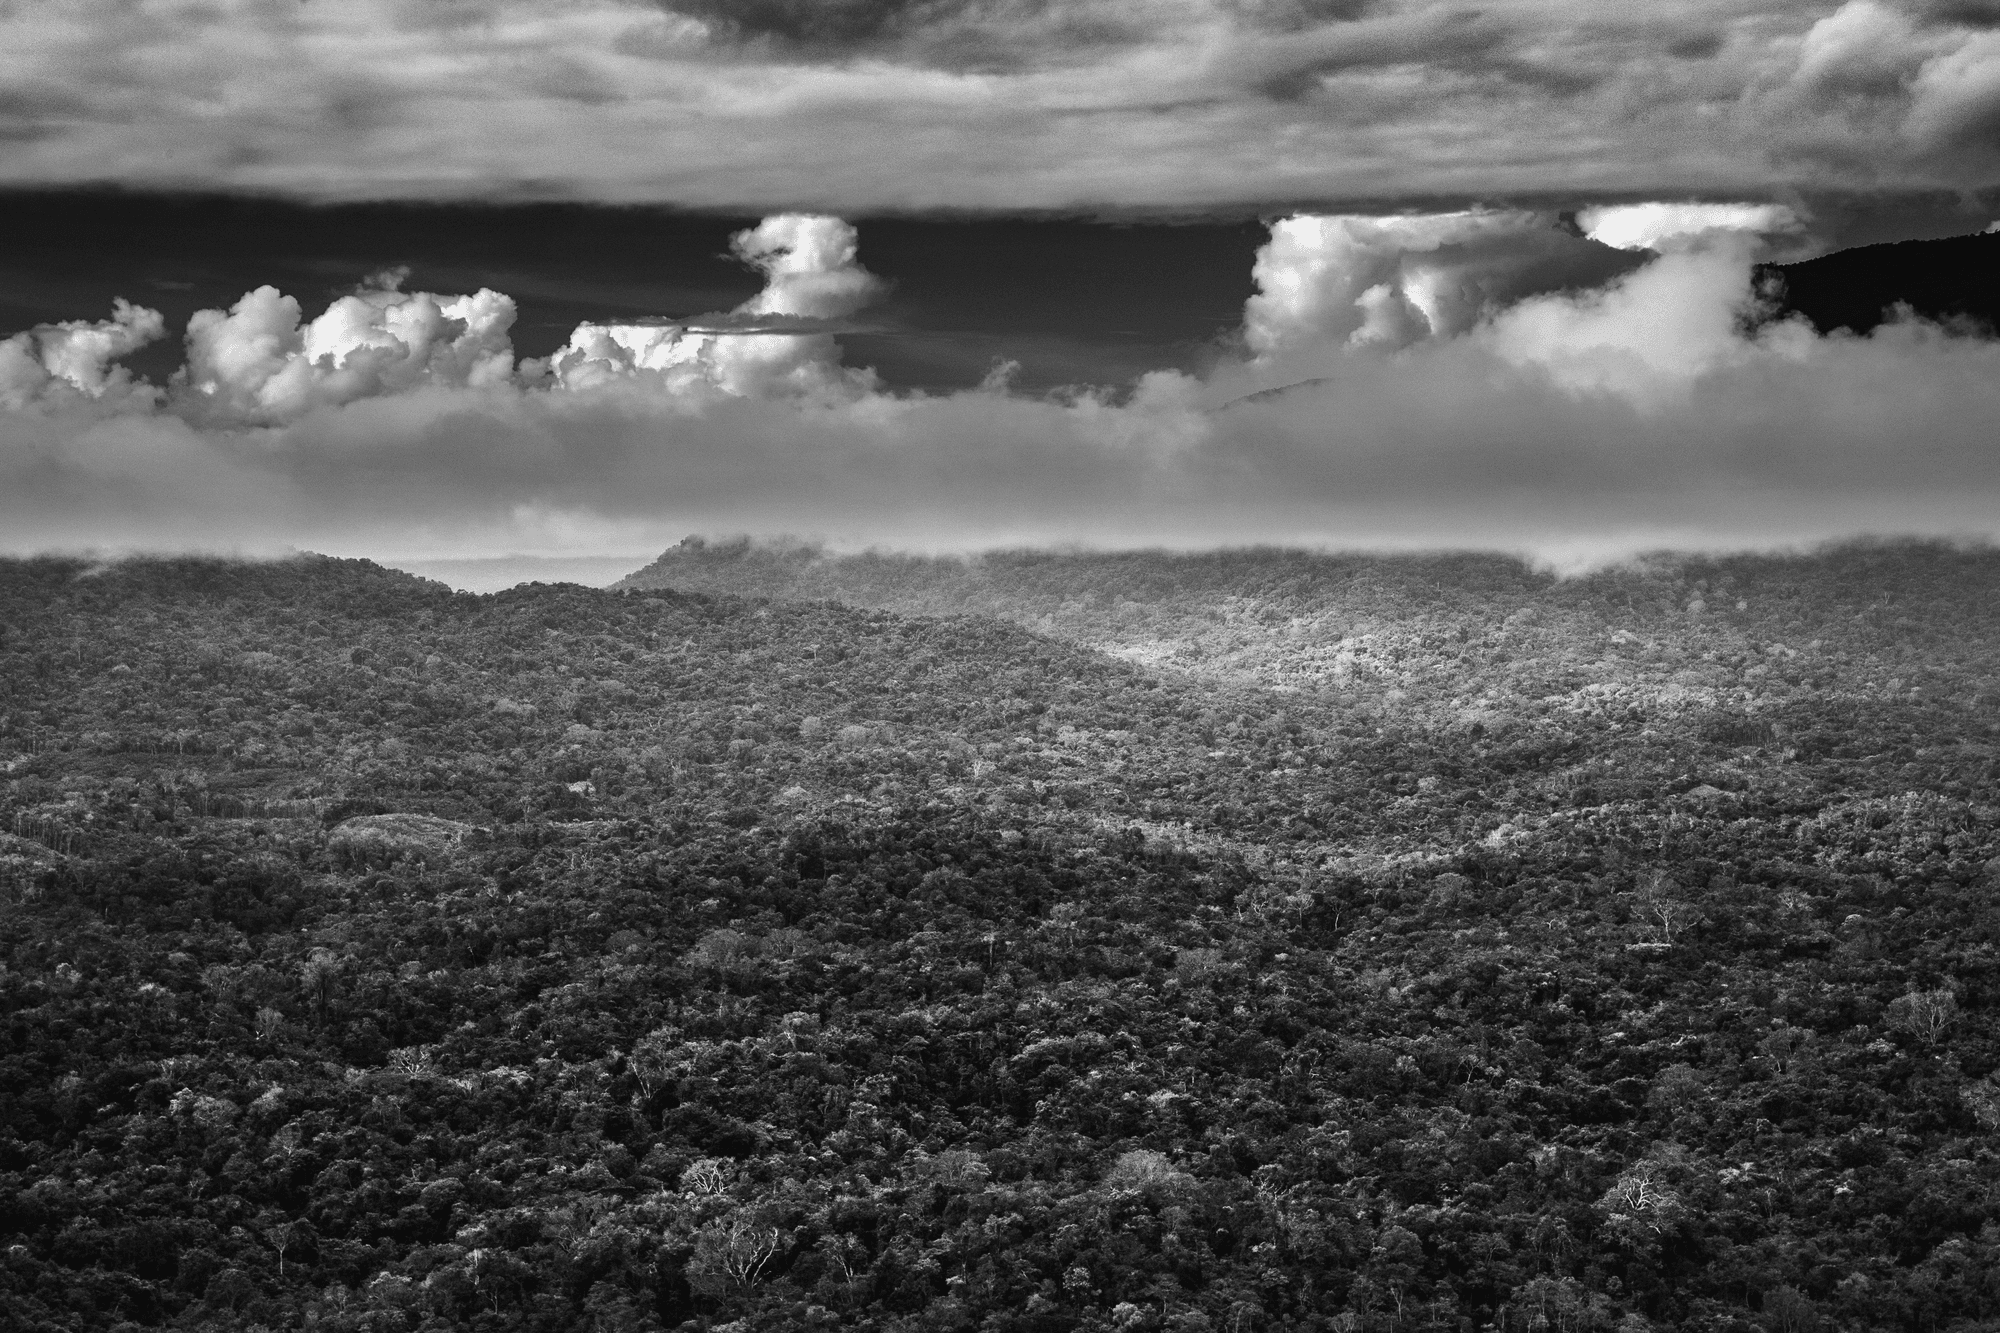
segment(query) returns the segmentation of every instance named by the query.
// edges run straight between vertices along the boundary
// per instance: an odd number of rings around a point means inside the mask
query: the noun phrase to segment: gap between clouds
[[[157,313],[120,302],[109,321],[51,324],[0,340],[0,541],[8,549],[314,549],[400,556],[645,548],[694,530],[816,534],[841,542],[959,549],[1024,541],[1189,545],[1260,541],[1363,545],[1482,545],[1562,556],[1660,545],[1758,545],[1876,530],[1990,534],[2000,525],[2000,467],[1989,425],[2000,413],[2000,344],[1904,319],[1861,338],[1763,318],[1752,265],[1800,236],[1803,222],[1777,206],[1661,204],[1585,210],[1572,224],[1522,211],[1281,219],[1258,257],[1239,348],[1205,376],[1155,371],[1123,391],[1087,387],[1039,399],[1009,392],[1003,367],[981,389],[945,395],[887,393],[867,370],[842,365],[835,330],[884,289],[863,265],[855,228],[829,216],[777,215],[735,237],[736,254],[765,275],[765,289],[736,310],[695,320],[582,325],[550,359],[516,361],[508,337],[514,303],[502,293],[408,293],[388,274],[308,320],[295,300],[267,287],[189,321],[184,368],[164,387],[135,380],[116,359],[166,332]]]

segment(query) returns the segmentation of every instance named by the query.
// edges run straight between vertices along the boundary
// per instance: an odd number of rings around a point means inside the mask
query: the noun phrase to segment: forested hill
[[[1919,316],[1938,321],[1963,321],[1991,333],[2000,326],[2000,234],[1990,233],[1856,247],[1794,264],[1762,266],[1760,277],[1777,280],[1778,314],[1803,314],[1822,334],[1844,328],[1864,335],[1891,317],[1895,307],[1905,306]]]
[[[1016,590],[1059,630],[1130,616],[1186,660],[1113,655],[992,617],[922,618],[816,600],[535,585],[478,597],[351,560],[0,563],[0,1328],[959,1331],[1972,1329],[2000,1312],[2000,941],[1990,555],[1887,547],[1793,563],[1672,563],[1564,585],[1488,561],[1304,564],[1272,552],[1180,566],[1051,556],[1060,595]],[[1279,672],[1293,620],[1338,636],[1310,673]],[[942,607],[947,567],[880,561]],[[1215,568],[1147,595],[1158,569]],[[726,567],[712,549],[674,568]]]
[[[617,585],[802,599],[821,598],[908,614],[973,614],[1001,618],[1131,660],[1212,680],[1309,691],[1333,701],[1393,702],[1399,715],[1443,722],[1476,703],[1504,707],[1592,688],[1645,697],[1766,699],[1901,695],[1917,690],[1967,700],[1989,690],[2000,667],[2000,551],[1914,542],[1858,543],[1798,554],[1656,557],[1569,580],[1533,570],[1517,558],[1473,553],[1391,555],[1248,549],[1194,553],[1003,551],[972,557],[829,553],[812,545],[690,539]]]

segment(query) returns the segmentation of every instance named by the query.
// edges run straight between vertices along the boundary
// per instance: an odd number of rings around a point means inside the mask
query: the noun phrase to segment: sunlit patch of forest
[[[355,560],[0,563],[0,1324],[44,1328],[1229,1330],[1983,1329],[2000,1321],[2000,1048],[1995,1039],[2000,730],[2000,555],[1939,545],[1861,544],[1806,555],[1654,560],[1565,581],[1499,558],[1019,553],[958,561],[690,542],[613,591],[538,585],[477,597]]]

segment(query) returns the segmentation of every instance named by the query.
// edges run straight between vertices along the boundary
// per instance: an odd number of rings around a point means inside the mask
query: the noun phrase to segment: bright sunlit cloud
[[[1588,207],[1578,212],[1578,226],[1589,239],[1618,249],[1663,251],[1691,246],[1709,238],[1733,236],[1778,237],[1803,232],[1804,223],[1790,207],[1774,204],[1672,202]]]
[[[1865,531],[1991,532],[2000,527],[2000,467],[1989,424],[2000,417],[2000,344],[1905,320],[1862,338],[1757,318],[1751,268],[1768,234],[1794,225],[1767,210],[1658,210],[1597,230],[1662,244],[1636,257],[1526,212],[1294,217],[1274,223],[1244,320],[1244,351],[1201,376],[1159,370],[1130,387],[1028,397],[998,374],[978,389],[948,394],[894,393],[842,359],[834,334],[771,332],[767,321],[850,316],[879,292],[849,223],[813,215],[776,217],[738,236],[738,252],[766,276],[764,293],[712,321],[581,327],[551,364],[515,360],[506,334],[514,306],[506,295],[403,292],[391,274],[309,318],[294,299],[264,287],[188,323],[185,367],[161,387],[134,381],[116,358],[165,330],[155,312],[122,303],[107,320],[50,324],[0,342],[0,527],[7,549],[200,547],[438,556],[645,549],[696,530],[816,534],[842,542],[966,548],[1021,541],[1189,545],[1242,541],[1495,546],[1551,553],[1682,543],[1756,544]]]
[[[544,372],[562,389],[585,389],[639,376],[665,391],[683,393],[709,388],[737,396],[788,391],[839,395],[866,391],[874,381],[864,373],[841,367],[836,340],[826,332],[786,332],[787,325],[832,320],[855,313],[881,294],[884,284],[857,262],[858,236],[852,225],[832,217],[791,214],[770,217],[733,238],[733,253],[766,276],[764,289],[726,316],[682,323],[583,324],[545,364],[528,362],[523,373],[531,381]],[[728,331],[732,323],[749,326],[738,332]]]

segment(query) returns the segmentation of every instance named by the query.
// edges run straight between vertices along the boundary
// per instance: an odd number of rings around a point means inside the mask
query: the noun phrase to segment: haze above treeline
[[[458,292],[419,289],[407,263],[354,275],[348,240],[281,262],[308,295],[258,280],[256,255],[180,277],[170,262],[142,276],[192,310],[182,317],[119,295],[108,319],[56,319],[0,340],[4,540],[12,550],[320,550],[404,560],[648,554],[692,531],[818,535],[839,546],[968,551],[1020,545],[1478,547],[1571,565],[1648,550],[1771,547],[1865,534],[1993,535],[2000,480],[1986,425],[2000,408],[2000,343],[1991,336],[1990,234],[1825,254],[1827,226],[1789,204],[1655,201],[1560,210],[1474,206],[1441,213],[1295,214],[1226,225],[851,221],[824,214],[773,214],[747,226],[667,214],[621,215],[628,249],[575,268],[572,239],[506,235],[515,273],[469,264],[432,272]],[[548,293],[550,313],[609,302],[614,310],[530,335],[520,299],[487,279]],[[140,375],[135,359],[161,348],[177,368]],[[639,223],[660,228],[656,253],[640,254]],[[875,232],[896,272],[873,269]]]

